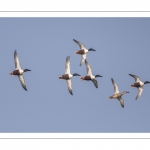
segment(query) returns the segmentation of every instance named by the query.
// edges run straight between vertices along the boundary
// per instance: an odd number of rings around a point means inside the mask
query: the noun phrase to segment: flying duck
[[[119,92],[119,89],[117,85],[113,79],[112,77],[111,79],[112,83],[114,87],[114,94],[108,98],[113,99],[118,99],[119,100],[122,107],[124,108],[124,100],[122,99],[122,95],[130,92],[125,91],[122,93]]]
[[[92,70],[86,59],[85,60],[86,67],[87,73],[87,75],[83,77],[81,77],[82,82],[84,80],[90,81],[91,80],[94,84],[97,89],[98,87],[98,83],[96,79],[94,78],[99,77],[103,77],[99,75],[94,75],[96,76],[92,75]]]
[[[75,54],[80,54],[82,58],[81,57],[80,67],[82,65],[86,58],[86,54],[90,51],[97,51],[92,48],[88,49],[85,48],[85,47],[82,43],[74,39],[73,40],[79,45],[80,49],[81,50],[76,51]]]
[[[25,82],[23,75],[24,72],[30,71],[32,70],[26,69],[22,70],[20,64],[19,59],[17,55],[17,51],[15,49],[14,55],[15,69],[14,71],[9,74],[12,75],[17,75],[23,88],[27,91],[26,85]]]
[[[72,96],[73,94],[72,89],[72,85],[71,78],[74,76],[80,76],[80,75],[76,73],[72,74],[70,72],[70,56],[67,56],[66,60],[65,69],[65,74],[61,76],[59,76],[59,79],[63,79],[66,80],[68,88],[69,91]]]
[[[138,88],[138,93],[135,100],[137,100],[141,95],[143,91],[143,87],[145,83],[146,84],[150,83],[149,81],[145,81],[144,83],[139,79],[141,78],[137,76],[132,74],[128,74],[131,76],[135,79],[135,83],[131,85],[131,87],[135,87]]]

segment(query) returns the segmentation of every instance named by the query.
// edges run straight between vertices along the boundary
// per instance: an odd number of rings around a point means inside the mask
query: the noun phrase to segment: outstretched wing
[[[65,69],[65,74],[70,74],[70,56],[67,56],[66,60]]]
[[[80,42],[74,39],[73,40],[79,45],[80,49],[84,49],[85,48],[83,44]]]
[[[140,77],[137,76],[132,74],[128,74],[135,79],[135,82],[140,82]]]
[[[73,95],[72,88],[72,84],[71,79],[67,80],[66,80],[68,88],[69,91],[71,95]]]
[[[98,88],[98,83],[96,79],[92,79],[91,81],[93,82],[96,88]]]
[[[119,93],[119,89],[117,85],[113,79],[112,77],[111,80],[114,87],[114,91],[115,95],[117,93]]]
[[[89,64],[85,58],[86,69],[87,71],[87,76],[88,76],[92,75],[92,70]]]
[[[15,68],[17,69],[21,69],[19,59],[17,55],[17,51],[15,49],[14,56]]]
[[[124,101],[121,97],[117,99],[119,100],[122,107],[124,108]]]
[[[84,55],[81,55],[81,59],[80,66],[83,64],[86,58],[86,54],[82,54]]]
[[[23,88],[27,91],[27,90],[25,82],[23,75],[18,75],[18,77]]]
[[[142,87],[138,87],[138,93],[136,97],[136,100],[140,97],[143,91],[143,88]]]

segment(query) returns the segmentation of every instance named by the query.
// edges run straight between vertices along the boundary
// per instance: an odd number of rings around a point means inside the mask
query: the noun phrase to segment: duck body
[[[120,97],[124,94],[118,93],[115,94],[111,96],[110,95],[110,99],[122,98]]]
[[[22,70],[20,64],[19,59],[17,55],[17,51],[15,49],[14,55],[15,69],[14,71],[10,73],[10,75],[14,75],[18,76],[18,77],[23,88],[27,91],[27,90],[24,78],[23,73],[28,71],[32,71],[28,69],[26,69]]]
[[[80,54],[81,55],[89,53],[88,52],[88,50],[84,48],[84,49],[79,50],[74,53],[76,54]]]
[[[65,73],[61,76],[57,77],[60,79],[62,79],[66,80],[67,85],[69,93],[72,95],[73,95],[72,87],[72,83],[71,78],[74,76],[80,76],[80,75],[76,73],[72,74],[70,72],[70,56],[67,56],[66,59],[65,69]]]
[[[149,81],[142,82],[140,79],[141,78],[137,76],[132,74],[128,74],[135,79],[135,83],[130,85],[132,86],[130,87],[136,87],[138,89],[138,93],[135,99],[136,100],[140,97],[143,92],[143,86],[146,84],[150,83]]]
[[[133,84],[132,83],[131,87],[137,87],[138,88],[143,86],[145,84],[142,82],[137,82]]]
[[[89,76],[87,76],[81,77],[81,80],[85,80],[89,81],[95,79],[95,76],[91,75]]]
[[[81,59],[80,66],[82,65],[86,58],[87,53],[90,51],[97,51],[92,48],[88,49],[80,42],[74,39],[73,40],[79,45],[80,49],[81,50],[76,51],[75,54],[80,54],[81,55]]]
[[[59,77],[59,79],[61,79],[68,80],[72,78],[74,76],[71,74],[65,74]]]
[[[14,75],[22,75],[24,72],[24,70],[20,69],[15,69],[14,71],[9,74]]]
[[[85,58],[85,62],[87,74],[86,76],[80,78],[83,82],[84,80],[88,81],[92,81],[96,88],[98,88],[98,83],[96,79],[94,78],[99,77],[103,77],[99,75],[94,75],[96,76],[92,75],[92,69],[90,65],[89,64]]]
[[[122,98],[123,94],[130,93],[126,91],[125,91],[122,93],[119,92],[119,89],[116,83],[113,79],[112,77],[111,79],[114,89],[114,94],[108,98],[113,99],[118,99],[120,103],[120,104],[124,109],[124,100]]]

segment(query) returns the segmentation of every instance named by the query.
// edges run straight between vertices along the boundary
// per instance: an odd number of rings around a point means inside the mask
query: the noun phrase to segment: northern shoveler
[[[32,70],[26,69],[22,70],[20,64],[19,59],[17,55],[17,51],[15,49],[14,55],[15,69],[14,71],[9,74],[12,75],[17,75],[23,88],[27,91],[26,85],[25,82],[23,75],[24,72],[30,71]]]
[[[91,80],[94,84],[97,89],[98,87],[98,83],[96,79],[94,78],[99,77],[103,77],[99,75],[94,75],[96,76],[92,75],[92,70],[86,59],[85,60],[86,67],[87,73],[87,75],[83,77],[81,77],[82,82],[84,80],[90,81]]]
[[[88,49],[85,48],[85,47],[82,43],[74,39],[73,40],[79,45],[80,49],[81,50],[76,51],[75,54],[80,54],[82,58],[81,57],[80,67],[82,65],[86,58],[86,54],[90,51],[97,51],[92,48]]]
[[[136,100],[140,97],[143,91],[143,87],[145,83],[146,84],[150,83],[149,81],[142,82],[140,79],[141,78],[137,76],[132,74],[128,74],[135,79],[135,83],[131,85],[131,87],[135,87],[138,88],[138,93],[135,99]]]
[[[117,85],[113,79],[112,77],[111,79],[112,83],[114,87],[114,94],[108,98],[113,99],[118,99],[119,100],[122,107],[124,108],[124,100],[122,99],[122,95],[130,92],[125,91],[122,93],[119,92],[119,89]]]
[[[74,76],[80,76],[80,75],[76,73],[72,74],[70,72],[70,56],[67,56],[66,61],[65,70],[65,74],[59,77],[59,79],[63,79],[66,80],[68,88],[69,91],[72,96],[73,94],[72,89],[72,85],[71,78]]]

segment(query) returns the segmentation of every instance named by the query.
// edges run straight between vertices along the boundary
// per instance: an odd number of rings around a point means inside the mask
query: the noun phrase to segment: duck
[[[14,71],[9,74],[12,75],[18,76],[19,79],[21,84],[25,91],[26,90],[27,92],[27,89],[24,78],[23,73],[28,71],[32,71],[28,69],[26,69],[22,70],[21,68],[19,59],[17,55],[17,51],[15,49],[14,55],[15,69]]]
[[[111,78],[112,83],[114,87],[114,94],[108,98],[113,99],[118,99],[120,101],[120,105],[124,108],[124,100],[122,99],[122,95],[125,94],[130,93],[126,91],[125,91],[121,93],[120,94],[119,89],[113,78]]]
[[[83,81],[85,80],[88,81],[92,81],[96,88],[98,88],[98,83],[96,79],[94,78],[100,77],[104,77],[100,75],[94,75],[96,76],[92,75],[92,71],[91,67],[85,58],[85,62],[87,73],[87,75],[83,77],[79,78]]]
[[[142,82],[140,79],[141,78],[137,76],[132,74],[128,74],[135,79],[135,83],[130,85],[132,86],[130,87],[136,87],[138,89],[138,93],[135,99],[136,100],[140,97],[143,91],[143,86],[146,84],[150,83],[149,81]]]
[[[73,40],[79,45],[80,48],[81,49],[73,53],[78,54],[82,55],[81,56],[81,61],[79,66],[81,66],[84,62],[86,58],[87,53],[90,51],[97,51],[92,48],[88,48],[90,49],[85,48],[85,46],[80,42],[74,39]]]
[[[66,59],[65,70],[65,74],[63,74],[63,75],[58,77],[59,79],[63,79],[66,80],[69,93],[72,95],[73,95],[72,86],[71,78],[74,76],[80,76],[80,75],[76,73],[72,74],[70,72],[70,56],[67,56]]]

